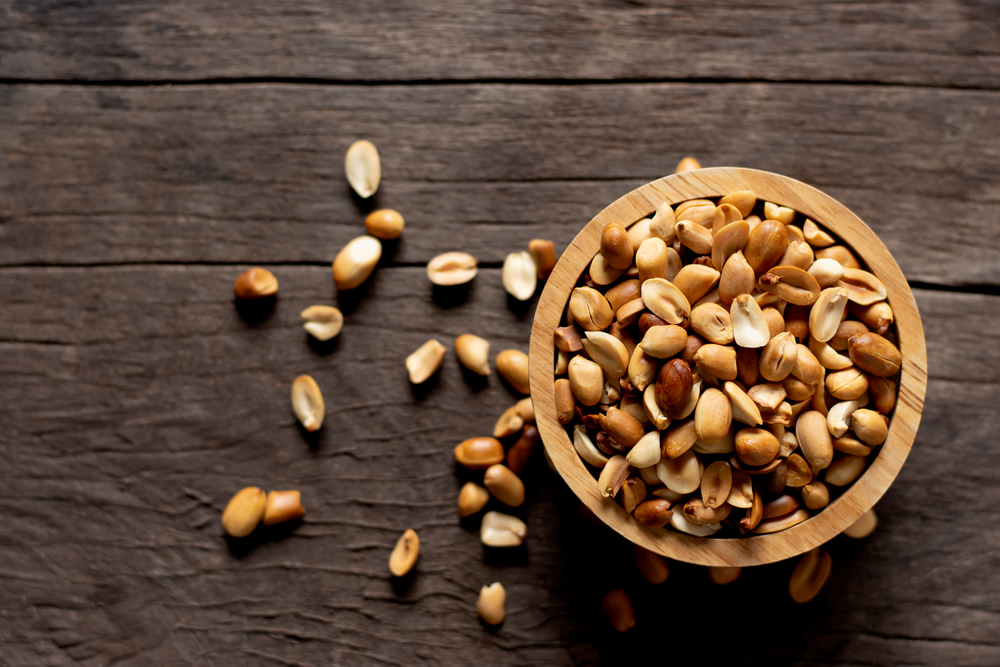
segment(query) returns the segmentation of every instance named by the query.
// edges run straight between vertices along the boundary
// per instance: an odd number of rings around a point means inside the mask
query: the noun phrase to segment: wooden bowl
[[[577,496],[605,523],[632,542],[670,558],[704,566],[754,566],[795,557],[835,537],[877,502],[898,474],[912,446],[920,420],[926,388],[926,353],[924,335],[916,303],[905,279],[893,258],[872,230],[843,205],[821,191],[796,180],[773,173],[741,168],[710,168],[671,175],[642,186],[615,201],[587,224],[565,251],[545,285],[534,319],[530,344],[530,374],[531,394],[538,428],[553,465]],[[777,533],[730,539],[692,536],[665,529],[650,529],[639,523],[613,499],[600,496],[595,478],[582,462],[565,429],[556,418],[554,390],[554,329],[559,326],[571,292],[599,249],[601,232],[608,222],[616,220],[627,226],[654,214],[657,205],[664,201],[674,204],[693,199],[723,196],[740,190],[752,190],[759,198],[793,208],[827,228],[851,246],[886,287],[888,300],[893,309],[903,362],[897,403],[888,434],[881,451],[862,476],[826,508],[804,522]]]

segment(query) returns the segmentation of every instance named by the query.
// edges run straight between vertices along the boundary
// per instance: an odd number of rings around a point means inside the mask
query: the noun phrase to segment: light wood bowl
[[[706,566],[755,566],[795,557],[837,536],[879,500],[898,474],[912,446],[920,420],[926,388],[926,353],[924,335],[916,304],[905,278],[893,258],[872,230],[843,205],[817,189],[796,180],[773,173],[741,168],[710,168],[671,175],[642,186],[615,201],[587,224],[563,253],[541,295],[533,323],[530,345],[530,385],[537,426],[554,467],[574,492],[605,524],[636,544],[673,559]],[[830,505],[806,521],[782,532],[741,538],[694,537],[671,530],[647,528],[634,519],[613,499],[600,496],[594,476],[580,459],[564,427],[556,419],[554,389],[554,329],[559,326],[571,292],[599,249],[601,232],[608,222],[617,220],[627,227],[653,214],[659,202],[674,204],[693,199],[723,196],[741,190],[752,190],[761,199],[793,208],[835,233],[863,259],[885,286],[894,317],[903,361],[898,399],[886,442],[864,474]]]

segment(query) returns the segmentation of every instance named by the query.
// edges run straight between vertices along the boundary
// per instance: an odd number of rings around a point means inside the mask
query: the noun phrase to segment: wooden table
[[[912,3],[611,1],[482,3],[142,0],[95,3],[28,0],[0,5],[0,634],[3,665],[618,665],[710,657],[715,664],[1000,665],[1000,399],[1000,9],[994,0],[927,0]],[[619,195],[668,172],[688,153],[711,165],[740,165],[784,173],[820,187],[853,209],[881,236],[912,283],[927,333],[930,382],[919,438],[900,477],[878,507],[881,527],[868,541],[833,540],[834,574],[818,600],[798,608],[786,596],[790,562],[751,570],[727,588],[712,587],[702,569],[675,563],[668,583],[654,589],[636,575],[627,542],[580,519],[577,501],[538,458],[528,473],[527,548],[506,554],[484,554],[474,522],[458,522],[454,497],[467,476],[455,468],[450,450],[460,439],[486,433],[514,397],[495,375],[482,384],[464,377],[452,353],[429,388],[411,390],[402,363],[406,355],[431,336],[447,344],[466,331],[487,337],[495,349],[526,348],[533,307],[513,307],[500,284],[500,262],[535,237],[552,238],[560,251],[588,219]],[[337,295],[328,264],[374,206],[397,208],[406,216],[407,230],[363,289]],[[235,490],[250,485],[301,489],[308,513],[303,523],[232,542],[223,538],[218,514]],[[354,200],[343,177],[343,152],[357,138],[370,138],[382,151],[383,183],[373,203]],[[431,256],[452,249],[474,253],[482,267],[471,289],[457,298],[432,291],[422,268]],[[312,373],[324,390],[329,414],[318,438],[303,437],[289,408],[289,382],[300,373]],[[273,312],[239,312],[230,292],[235,277],[252,264],[269,267],[282,283]],[[308,340],[297,313],[312,303],[337,303],[347,318],[341,338],[325,346]],[[398,534],[412,526],[421,534],[422,553],[414,576],[391,582],[385,562]],[[479,587],[498,579],[508,588],[508,618],[499,631],[482,628],[473,611]],[[613,586],[631,591],[639,624],[624,637],[609,630],[599,600]]]

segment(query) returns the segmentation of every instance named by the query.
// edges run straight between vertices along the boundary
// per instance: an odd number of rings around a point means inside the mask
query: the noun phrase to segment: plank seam
[[[948,84],[870,80],[828,79],[730,78],[697,77],[665,78],[613,78],[603,79],[581,78],[480,78],[372,80],[359,80],[317,77],[214,77],[183,79],[47,79],[8,77],[0,77],[0,85],[52,85],[82,87],[116,87],[230,85],[258,85],[262,84],[367,87],[495,85],[514,86],[596,86],[676,84],[749,85],[756,84],[783,85],[822,85],[860,87],[892,87],[948,90],[997,92],[1000,88],[980,85]]]
[[[308,261],[267,261],[263,262],[237,261],[200,261],[188,262],[166,261],[128,262],[101,262],[72,264],[43,262],[0,265],[0,270],[43,269],[125,268],[159,266],[164,267],[238,267],[250,266],[273,267],[329,267],[332,262],[324,260]],[[907,282],[911,289],[945,292],[1000,296],[1000,285],[980,284],[968,284],[952,285],[912,280]],[[412,268],[426,268],[426,262],[403,262],[393,261],[378,265],[377,269]],[[484,270],[497,270],[502,268],[503,261],[479,262],[478,268]]]

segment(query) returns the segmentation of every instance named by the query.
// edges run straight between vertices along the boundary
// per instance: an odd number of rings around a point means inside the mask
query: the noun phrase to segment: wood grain
[[[328,267],[276,266],[281,288],[274,312],[257,324],[242,320],[231,299],[230,284],[243,267],[144,266],[0,269],[0,338],[2,386],[0,445],[0,608],[0,660],[6,664],[243,665],[308,664],[457,664],[474,655],[481,664],[626,664],[629,653],[662,651],[662,628],[677,618],[665,599],[689,599],[691,614],[709,614],[709,600],[735,604],[753,598],[760,606],[718,655],[739,665],[826,661],[878,665],[896,661],[980,665],[995,663],[1000,529],[990,520],[1000,482],[1000,458],[986,443],[1000,414],[993,398],[1000,378],[996,297],[915,291],[927,327],[931,382],[919,438],[902,473],[879,506],[881,527],[869,541],[833,540],[834,576],[817,603],[798,609],[783,594],[791,563],[746,570],[739,582],[713,594],[702,569],[675,563],[664,587],[650,588],[634,572],[627,542],[578,518],[576,497],[536,458],[528,474],[528,547],[515,555],[484,553],[473,523],[458,522],[453,501],[466,476],[452,463],[450,449],[459,438],[488,431],[514,397],[495,376],[471,388],[450,351],[441,375],[425,392],[411,392],[401,360],[432,334],[446,343],[467,330],[485,335],[494,348],[525,347],[532,312],[511,312],[496,269],[483,269],[464,300],[434,293],[420,268],[379,268],[362,298],[336,300]],[[301,489],[308,512],[301,526],[265,532],[245,545],[226,543],[217,520],[228,495],[245,484]],[[312,372],[325,392],[329,416],[319,439],[310,445],[294,424],[287,397],[289,382],[300,372]],[[312,348],[300,326],[299,309],[314,302],[338,303],[348,317],[343,334],[331,348]],[[384,572],[395,537],[408,526],[420,531],[423,547],[415,578],[396,588]],[[598,602],[608,587],[626,586],[635,601],[641,625],[623,639],[607,629]],[[508,620],[497,633],[481,629],[473,610],[479,585],[499,579],[508,588]],[[775,642],[769,618],[785,618],[783,641]],[[713,630],[696,625],[691,641],[711,641]],[[949,322],[968,317],[969,332],[955,333]]]
[[[579,518],[577,497],[536,457],[526,476],[528,545],[515,553],[484,553],[475,522],[456,521],[454,499],[467,474],[455,469],[449,450],[460,436],[485,433],[514,397],[495,375],[482,387],[463,376],[450,351],[441,375],[421,392],[409,389],[401,359],[426,339],[476,331],[501,348],[527,346],[532,308],[512,310],[496,270],[505,253],[540,235],[562,249],[607,202],[672,170],[680,156],[782,172],[822,188],[873,226],[910,280],[995,292],[1000,283],[998,107],[1000,32],[994,0],[820,3],[631,1],[424,3],[247,2],[18,0],[0,6],[0,483],[0,665],[160,665],[621,665],[664,658],[664,629],[752,603],[755,610],[719,640],[715,625],[685,623],[684,639],[731,665],[996,665],[1000,532],[995,521],[1000,465],[994,439],[1000,362],[996,296],[915,289],[927,335],[930,380],[920,434],[901,475],[878,506],[881,528],[865,542],[833,539],[834,576],[815,603],[797,608],[784,594],[791,562],[749,569],[731,587],[711,589],[703,569],[674,562],[668,583],[652,588],[633,570],[628,542]],[[342,152],[359,136],[382,148],[384,179],[373,204],[401,209],[408,226],[368,285],[352,298],[334,295],[328,261],[359,230],[366,210],[352,199],[342,175]],[[246,484],[302,489],[308,513],[301,524],[266,531],[245,543],[226,542],[217,519],[231,492]],[[484,266],[468,293],[435,293],[424,280],[423,262],[452,247],[472,251]],[[318,439],[303,438],[288,407],[288,382],[300,372],[314,373],[327,397],[328,422]],[[234,276],[260,262],[278,274],[282,291],[271,313],[237,311],[230,295]],[[339,301],[348,321],[338,343],[310,345],[297,316],[303,306]],[[424,546],[414,577],[393,585],[384,567],[393,542],[406,526],[418,529]],[[508,619],[497,631],[481,627],[473,612],[479,586],[496,580],[508,587]],[[599,600],[613,586],[629,590],[640,623],[624,637],[608,629]]]
[[[200,3],[192,0],[120,0],[95,4],[16,1],[3,10],[7,29],[0,36],[0,74],[3,78],[164,81],[256,77],[309,78],[360,81],[466,79],[748,79],[875,82],[990,88],[1000,87],[1000,29],[995,4],[989,0],[922,0],[918,2],[830,1],[803,4],[768,0],[756,3],[587,0],[567,4],[556,0],[511,4],[493,0],[458,6],[441,0],[414,3],[395,0],[367,1],[362,12],[350,3],[303,0],[277,4],[260,1]]]
[[[508,250],[535,237],[552,238],[561,250],[597,211],[633,188],[669,173],[684,153],[696,153],[706,166],[731,164],[784,173],[819,187],[850,207],[879,234],[910,280],[957,285],[1000,285],[1000,242],[995,223],[1000,217],[999,93],[902,88],[748,84],[722,85],[617,85],[612,96],[604,86],[418,86],[355,88],[336,86],[265,85],[150,88],[39,86],[0,86],[0,112],[5,120],[0,149],[0,264],[90,264],[152,262],[327,262],[356,233],[364,214],[351,199],[340,158],[354,137],[369,137],[381,148],[384,182],[372,205],[398,208],[409,226],[393,257],[400,263],[420,264],[447,248],[470,251],[485,264],[500,263]]]

